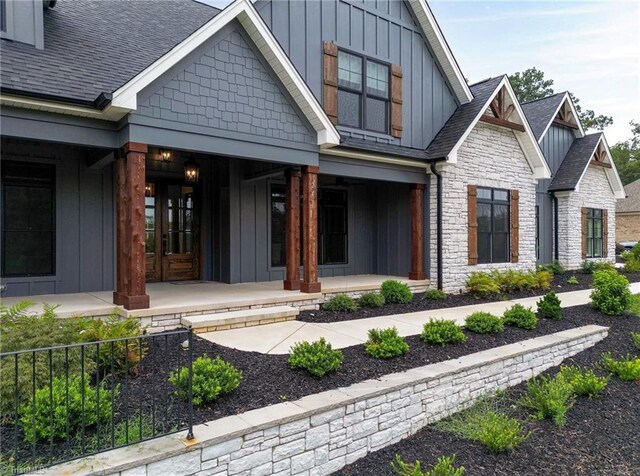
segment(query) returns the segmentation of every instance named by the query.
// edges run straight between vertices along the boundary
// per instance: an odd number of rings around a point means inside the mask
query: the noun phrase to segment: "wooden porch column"
[[[284,282],[284,289],[289,290],[300,290],[300,183],[301,171],[297,168],[293,168],[286,171],[286,274]]]
[[[318,213],[317,209],[318,203],[318,179],[319,167],[315,166],[305,166],[302,173],[303,189],[303,256],[304,274],[300,288],[302,292],[309,293],[321,292],[321,285],[318,279],[318,245],[317,241],[318,237]]]
[[[148,308],[150,304],[149,297],[146,293],[145,272],[145,243],[144,239],[145,227],[145,162],[147,150],[147,144],[127,143],[124,147],[124,157],[119,158],[116,165],[117,187],[117,283],[113,298],[115,304],[123,305],[128,310]]]
[[[411,270],[409,274],[409,279],[414,280],[425,280],[424,265],[423,238],[424,220],[424,209],[423,202],[425,184],[416,184],[412,186],[410,202],[411,204]]]

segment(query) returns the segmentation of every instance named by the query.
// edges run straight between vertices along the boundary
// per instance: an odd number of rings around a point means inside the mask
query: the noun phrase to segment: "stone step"
[[[270,307],[250,309],[210,314],[187,316],[181,318],[181,324],[186,327],[191,326],[196,333],[208,332],[276,323],[294,319],[299,313],[299,309],[289,306],[275,306]]]

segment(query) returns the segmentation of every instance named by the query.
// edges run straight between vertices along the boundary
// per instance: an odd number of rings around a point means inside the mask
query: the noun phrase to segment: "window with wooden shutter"
[[[477,187],[474,185],[468,185],[468,265],[477,265],[478,261],[478,234],[477,211]]]
[[[603,242],[602,256],[605,258],[609,257],[608,256],[608,210],[604,208],[603,213],[603,221],[602,225],[603,231],[603,239],[602,244]]]
[[[517,263],[519,259],[519,191],[514,189],[515,190],[511,190],[511,208],[510,212],[511,216],[511,231],[510,229],[511,237],[511,263]]]
[[[324,42],[323,47],[323,106],[326,114],[334,125],[338,123],[338,50],[337,45],[331,42]]]
[[[582,246],[582,259],[587,259],[587,208],[582,207],[581,212],[581,216]]]
[[[398,138],[402,137],[402,123],[403,85],[402,87],[403,75],[401,65],[392,65],[391,70],[391,136]]]

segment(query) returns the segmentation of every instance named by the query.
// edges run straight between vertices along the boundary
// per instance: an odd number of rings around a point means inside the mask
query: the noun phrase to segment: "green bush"
[[[574,405],[575,401],[574,391],[572,385],[562,377],[551,378],[543,375],[527,382],[527,390],[525,395],[520,400],[522,405],[535,411],[534,417],[540,419],[551,418],[559,426],[565,425],[566,419],[566,414],[570,408]]]
[[[593,282],[594,291],[590,294],[594,308],[608,315],[622,315],[631,302],[631,293],[628,287],[629,283],[628,279],[614,270],[606,270],[604,271],[597,271],[594,273]]]
[[[483,312],[479,311],[472,314],[465,319],[465,328],[470,331],[480,334],[503,333],[504,327],[502,319],[487,312]]]
[[[636,273],[640,272],[640,258],[630,257],[625,262],[623,269],[624,272],[629,273]]]
[[[296,343],[291,349],[289,359],[289,364],[293,369],[300,368],[306,369],[310,374],[317,377],[321,377],[330,372],[335,371],[341,368],[343,357],[342,351],[332,349],[331,344],[326,342],[324,338],[319,338],[321,339],[312,343],[305,341]]]
[[[604,377],[599,377],[590,369],[582,369],[576,366],[561,366],[559,373],[558,372],[559,377],[565,380],[572,386],[574,393],[581,396],[597,397],[602,390],[607,386],[607,379]]]
[[[468,289],[475,297],[485,297],[501,293],[511,294],[520,291],[528,291],[538,289],[544,290],[549,288],[553,279],[553,273],[547,270],[529,271],[524,271],[508,269],[509,270],[494,270],[490,272],[475,272],[471,274],[466,283]]]
[[[413,296],[408,285],[395,280],[390,279],[383,282],[381,286],[381,291],[386,303],[390,303],[392,304],[397,303],[401,304],[410,302],[412,300]]]
[[[615,271],[615,267],[612,263],[589,260],[586,260],[581,263],[581,268],[583,273],[588,274],[592,274],[598,271]]]
[[[239,387],[242,376],[242,372],[238,370],[231,364],[217,357],[213,360],[206,355],[203,355],[193,361],[192,390],[192,396],[194,405],[198,406],[203,404],[212,402],[220,396],[231,392]],[[180,398],[188,399],[189,393],[189,371],[187,367],[183,367],[176,371],[170,373],[169,380],[175,388],[176,393]]]
[[[544,318],[556,320],[560,320],[563,315],[563,310],[561,306],[561,302],[555,293],[556,292],[551,291],[542,298],[537,302],[537,311],[539,317]]]
[[[409,350],[409,346],[405,338],[399,335],[396,327],[384,329],[372,329],[368,331],[368,341],[364,344],[366,352],[374,357],[386,359],[407,353]]]
[[[574,275],[567,280],[567,284],[572,285],[578,285],[579,283],[579,282],[576,276]]]
[[[563,275],[566,271],[563,265],[559,261],[555,260],[551,263],[541,264],[536,267],[540,271],[548,271],[555,275]]]
[[[611,357],[611,353],[607,352],[607,353],[602,354],[602,364],[607,370],[622,380],[632,381],[636,381],[640,380],[640,357],[635,357],[628,355],[617,360],[616,360]]]
[[[630,334],[636,348],[640,351],[640,333],[631,332]]]
[[[68,380],[68,401],[67,397],[67,377],[55,377],[50,384],[38,389],[28,402],[19,407],[19,421],[24,431],[24,437],[25,441],[32,443],[39,439],[47,441],[64,438],[67,434],[67,423],[70,433],[81,429],[84,421],[85,428],[90,427],[99,422],[109,421],[112,416],[112,391],[104,386],[104,382],[99,386],[99,403],[97,386],[90,386],[90,377],[87,373],[83,375],[69,375]],[[116,387],[113,392],[116,396],[120,389]]]
[[[536,329],[537,324],[537,318],[534,312],[530,308],[526,308],[520,304],[514,304],[511,308],[504,312],[503,319],[504,324],[528,330]]]
[[[347,295],[343,294],[336,294],[327,301],[322,305],[322,309],[333,312],[353,312],[358,309],[358,305],[355,300],[351,297]]]
[[[375,308],[382,307],[385,303],[385,298],[381,293],[377,292],[369,292],[361,295],[358,301],[359,306],[365,308]]]
[[[423,330],[421,334],[421,339],[425,342],[443,346],[447,344],[461,343],[466,341],[467,339],[461,327],[452,320],[438,320],[430,319],[430,321],[423,326]]]
[[[492,295],[499,294],[501,290],[500,285],[490,274],[483,272],[473,272],[467,280],[466,285],[468,291],[478,298],[483,297],[487,297]]]
[[[432,300],[442,300],[446,298],[447,294],[443,291],[438,289],[432,288],[433,289],[428,289],[425,293],[425,298]]]
[[[412,464],[405,463],[400,456],[401,455],[396,454],[396,458],[394,462],[391,463],[392,468],[397,475],[402,476],[464,476],[466,471],[464,467],[455,468],[455,454],[449,457],[443,456],[439,457],[436,464],[429,470],[422,472],[420,460]]]

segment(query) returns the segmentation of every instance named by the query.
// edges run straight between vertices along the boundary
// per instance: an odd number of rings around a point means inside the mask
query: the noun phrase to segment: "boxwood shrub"
[[[593,279],[593,290],[591,297],[594,308],[608,315],[622,315],[631,303],[632,296],[628,287],[630,283],[625,276],[621,275],[615,270],[604,270],[594,272]]]
[[[203,355],[193,361],[192,389],[193,403],[197,406],[214,401],[220,396],[231,392],[239,387],[242,376],[242,372],[238,370],[231,364],[222,360],[219,356],[212,360],[208,355]],[[188,399],[189,384],[189,372],[187,367],[183,367],[178,370],[170,374],[169,381],[174,385],[177,395],[184,399]]]
[[[563,310],[561,306],[561,302],[555,293],[556,292],[551,291],[542,298],[537,302],[537,311],[539,317],[544,318],[556,320],[560,320],[563,315]]]
[[[312,343],[305,341],[297,342],[291,349],[288,361],[292,369],[301,368],[307,370],[312,376],[321,377],[327,373],[340,369],[343,359],[343,354],[340,350],[334,349],[323,337]]]
[[[381,293],[377,292],[369,292],[361,295],[358,301],[359,306],[365,308],[375,308],[382,307],[385,303],[385,298]]]
[[[386,303],[395,303],[402,304],[410,302],[412,300],[413,296],[408,285],[395,280],[390,279],[384,281],[381,286],[381,291]]]
[[[386,359],[404,354],[409,351],[409,345],[404,337],[400,336],[395,327],[384,329],[372,329],[368,331],[368,340],[364,345],[366,352],[374,357]]]
[[[480,334],[490,334],[503,332],[504,326],[501,318],[493,315],[487,312],[478,311],[467,317],[465,321],[465,328],[470,331]]]
[[[445,346],[447,344],[452,344],[465,342],[467,339],[461,327],[452,320],[438,320],[430,319],[430,321],[424,325],[421,335],[421,339],[426,343]]]
[[[358,305],[354,299],[350,296],[343,294],[336,294],[327,301],[322,305],[322,309],[325,310],[335,312],[353,312],[358,309]]]
[[[511,308],[504,312],[503,319],[504,324],[528,330],[536,329],[537,324],[537,318],[534,312],[530,308],[526,308],[520,304],[514,304]]]

